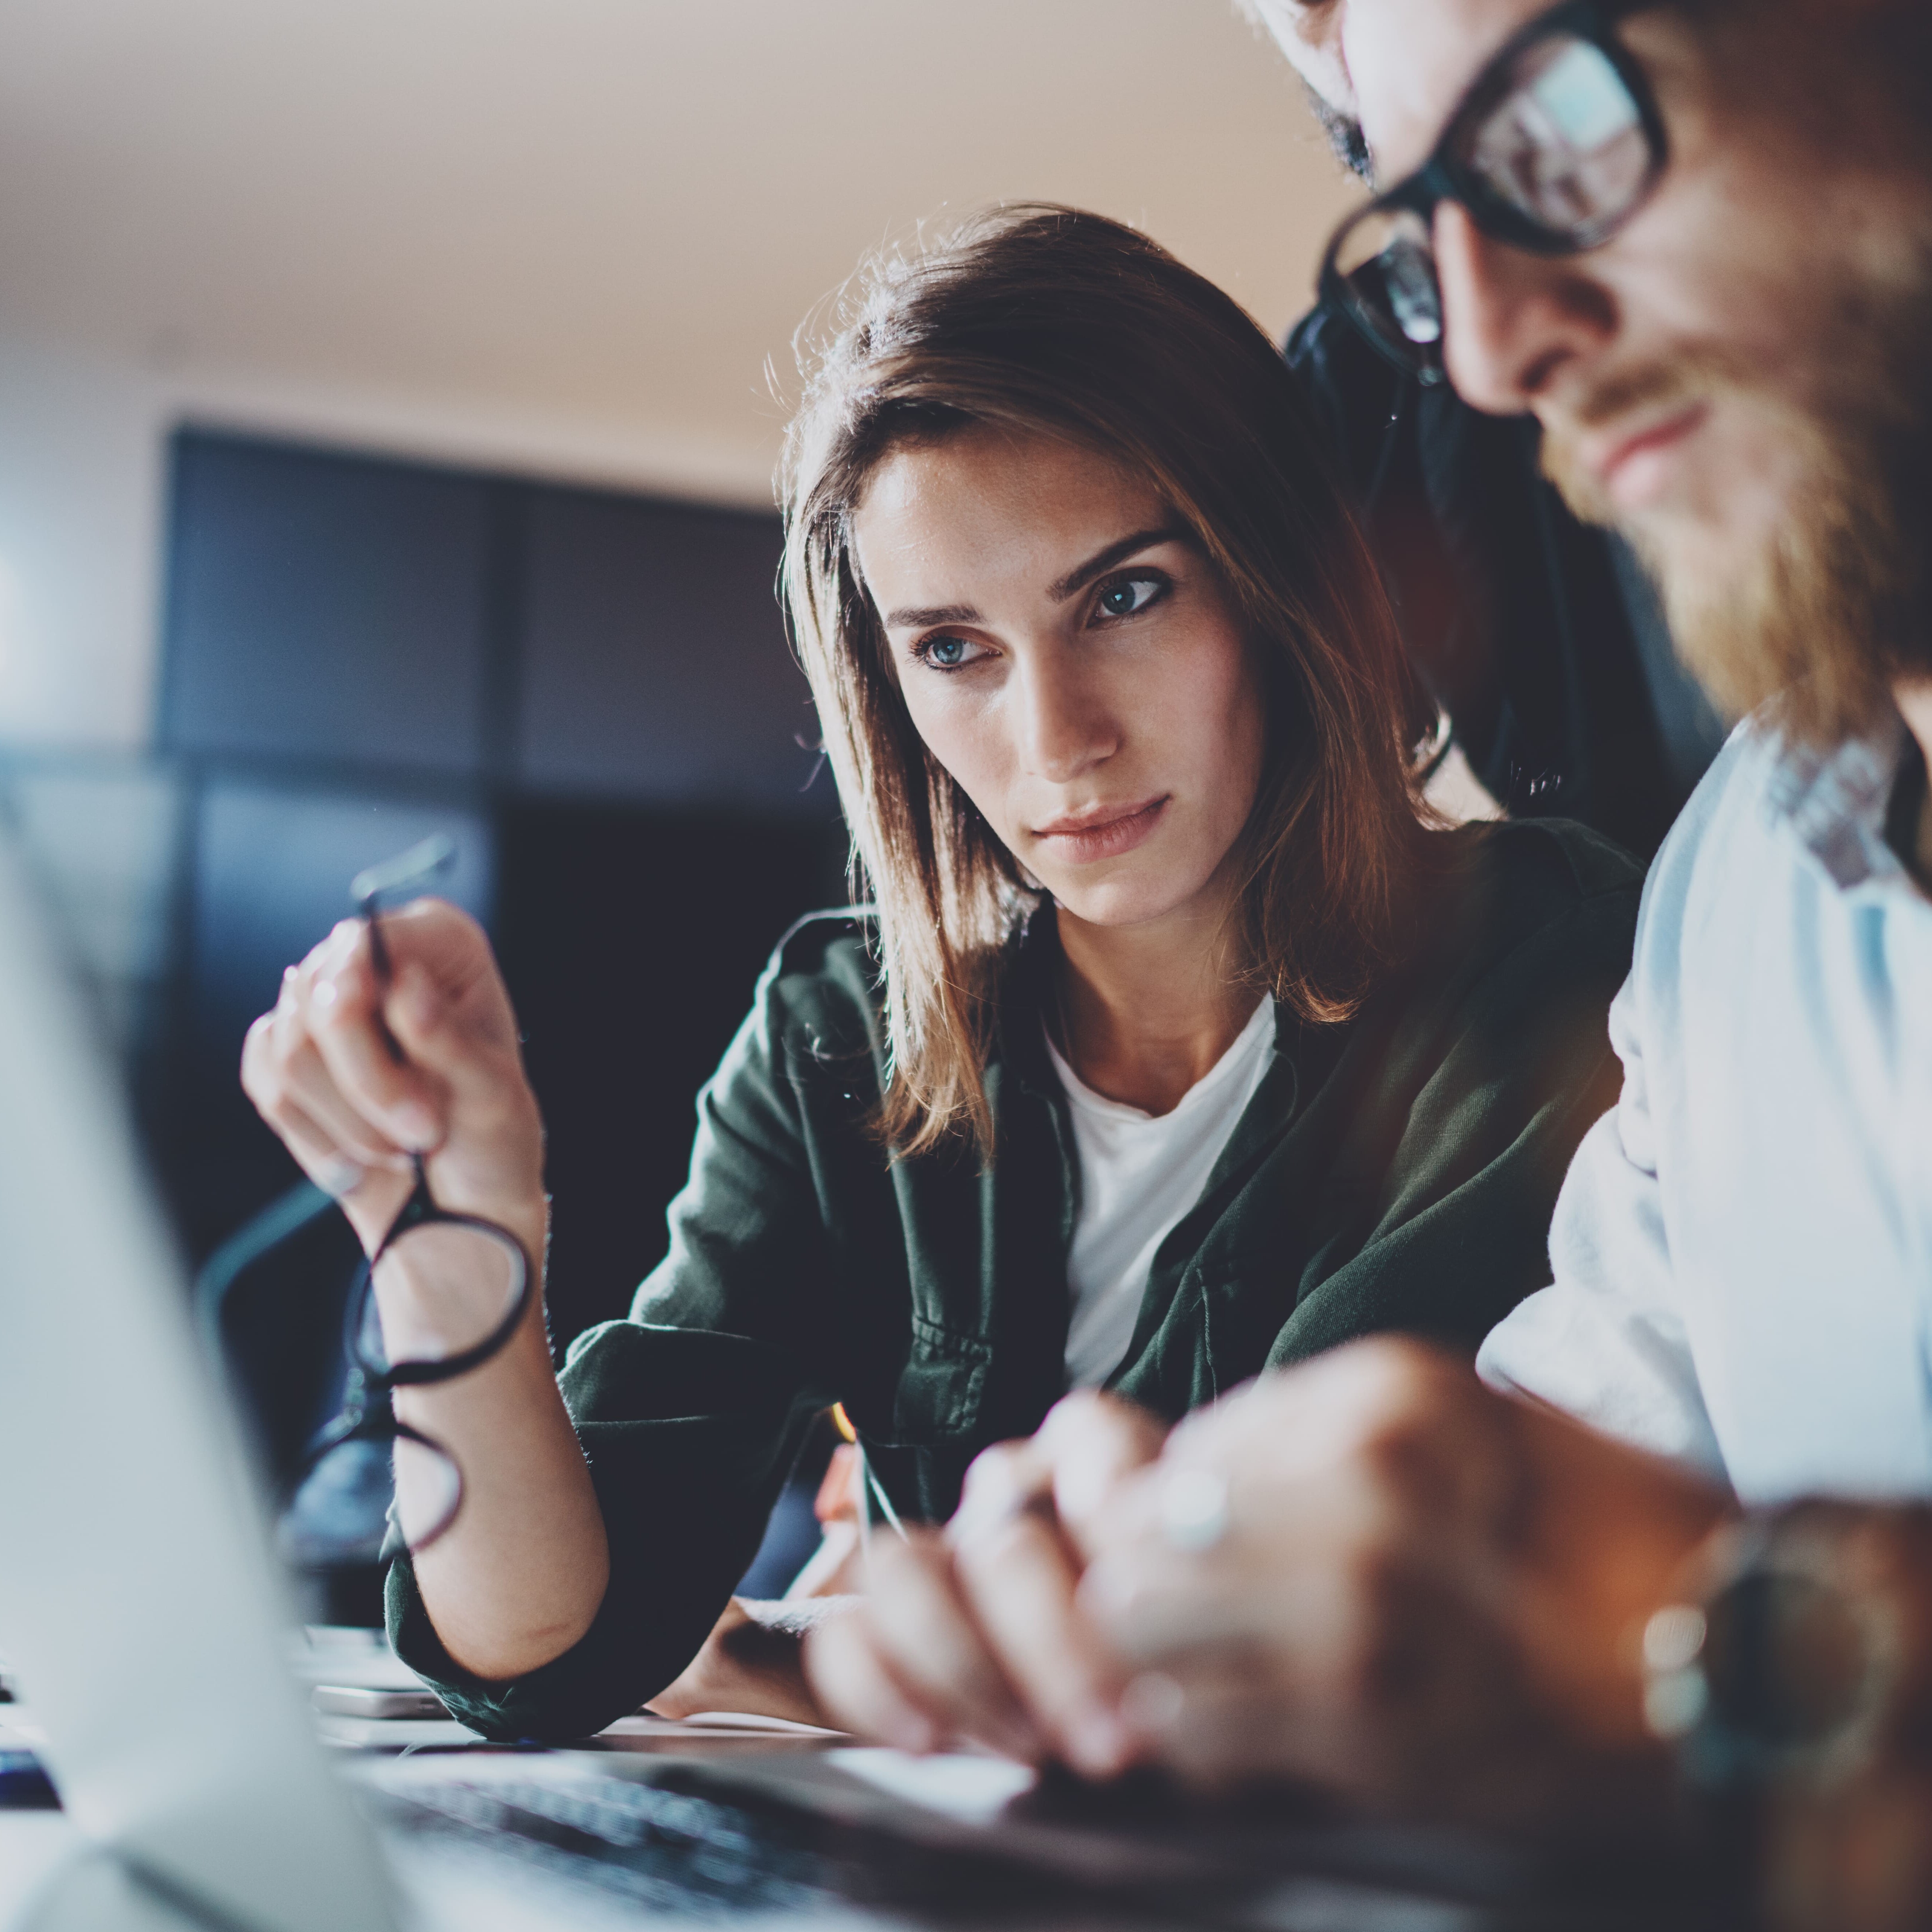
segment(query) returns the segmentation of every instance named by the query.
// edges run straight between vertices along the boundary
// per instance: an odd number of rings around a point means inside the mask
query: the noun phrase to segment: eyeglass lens
[[[1526,47],[1491,111],[1472,118],[1459,160],[1496,198],[1556,237],[1588,236],[1627,211],[1642,190],[1648,174],[1649,152],[1641,110],[1604,50],[1587,40],[1558,35]]]
[[[467,1354],[494,1336],[517,1306],[525,1291],[525,1264],[520,1251],[508,1238],[479,1225],[461,1221],[429,1221],[394,1236],[373,1268],[374,1293],[364,1295],[354,1347],[364,1370],[378,1376],[400,1367],[435,1365]]]
[[[524,1257],[512,1240],[484,1226],[460,1221],[428,1221],[392,1238],[359,1293],[350,1347],[359,1372],[372,1380],[409,1367],[433,1367],[478,1349],[497,1334],[520,1304],[526,1286]],[[442,1534],[454,1516],[462,1498],[461,1475],[450,1458],[436,1445],[393,1430],[385,1397],[376,1424],[326,1449],[311,1465],[284,1514],[280,1537],[288,1560],[310,1568],[374,1562],[380,1555],[394,1510],[397,1526],[406,1546],[418,1550]]]
[[[425,1547],[446,1529],[458,1513],[462,1498],[461,1474],[448,1454],[434,1444],[385,1430],[351,1436],[323,1452],[311,1465],[280,1520],[278,1539],[285,1561],[304,1569],[318,1569],[374,1563],[380,1558],[388,1535],[393,1508],[402,1540],[412,1551]]]
[[[1476,190],[1474,213],[1480,223],[1484,199],[1558,248],[1582,247],[1602,237],[1636,204],[1649,180],[1652,155],[1642,110],[1610,56],[1590,40],[1557,33],[1527,44],[1484,92],[1489,104],[1468,116],[1444,158]],[[1435,366],[1444,329],[1430,218],[1412,208],[1371,207],[1342,236],[1333,266],[1360,320],[1402,360],[1416,366]]]

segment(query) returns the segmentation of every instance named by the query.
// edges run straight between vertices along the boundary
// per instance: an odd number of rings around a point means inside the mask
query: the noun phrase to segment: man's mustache
[[[1724,389],[1748,387],[1748,370],[1736,352],[1714,344],[1607,375],[1544,414],[1541,460],[1544,472],[1579,515],[1590,522],[1607,524],[1616,520],[1598,478],[1580,460],[1577,446],[1584,436],[1646,414],[1660,421]]]

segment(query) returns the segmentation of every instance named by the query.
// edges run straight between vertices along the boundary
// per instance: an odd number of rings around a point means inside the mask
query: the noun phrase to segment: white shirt
[[[1611,1040],[1625,1067],[1620,1102],[1586,1136],[1564,1183],[1551,1231],[1554,1286],[1529,1298],[1489,1335],[1477,1366],[1490,1383],[1536,1396],[1634,1443],[1703,1466],[1754,1503],[1815,1491],[1872,1497],[1932,1495],[1932,1390],[1928,1350],[1932,1225],[1932,910],[1882,836],[1905,735],[1897,722],[1876,738],[1823,757],[1791,752],[1762,723],[1739,727],[1668,838],[1646,885],[1631,974],[1610,1010]]]
[[[1154,1259],[1163,1240],[1197,1202],[1223,1148],[1258,1087],[1271,1059],[1276,1030],[1274,1000],[1264,997],[1240,1035],[1172,1111],[1157,1117],[1105,1097],[1082,1083],[1048,1037],[1048,1050],[1069,1101],[1080,1175],[1080,1204],[1068,1262],[1071,1314],[1065,1359],[1069,1388],[1099,1386],[1114,1371],[1130,1343]]]

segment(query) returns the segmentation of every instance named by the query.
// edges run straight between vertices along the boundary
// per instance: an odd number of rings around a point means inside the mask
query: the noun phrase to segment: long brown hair
[[[944,242],[871,263],[848,292],[834,338],[804,363],[807,390],[789,429],[782,478],[787,532],[782,587],[852,838],[855,886],[875,902],[890,1064],[880,1130],[900,1154],[923,1153],[963,1132],[990,1154],[993,1128],[983,1081],[1010,943],[1037,899],[1012,856],[919,737],[890,668],[884,630],[857,565],[852,520],[873,470],[894,448],[981,424],[1060,436],[1094,450],[1152,484],[1200,546],[1261,650],[1269,716],[1267,769],[1234,856],[1240,887],[1228,944],[1234,967],[1309,1021],[1346,1018],[1396,962],[1418,848],[1418,818],[1402,747],[1409,691],[1381,582],[1319,448],[1316,429],[1275,346],[1234,302],[1147,238],[1107,218],[1037,204],[978,217]]]

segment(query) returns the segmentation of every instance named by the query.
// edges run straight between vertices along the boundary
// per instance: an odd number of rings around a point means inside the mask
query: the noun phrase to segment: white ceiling
[[[0,10],[0,335],[145,365],[184,394],[245,380],[304,383],[573,426],[610,446],[688,449],[712,484],[761,494],[776,452],[781,410],[764,391],[766,358],[789,370],[791,331],[872,247],[928,218],[1002,196],[1063,199],[1139,221],[1277,330],[1304,305],[1318,243],[1351,194],[1310,123],[1286,66],[1222,0],[9,0]]]

